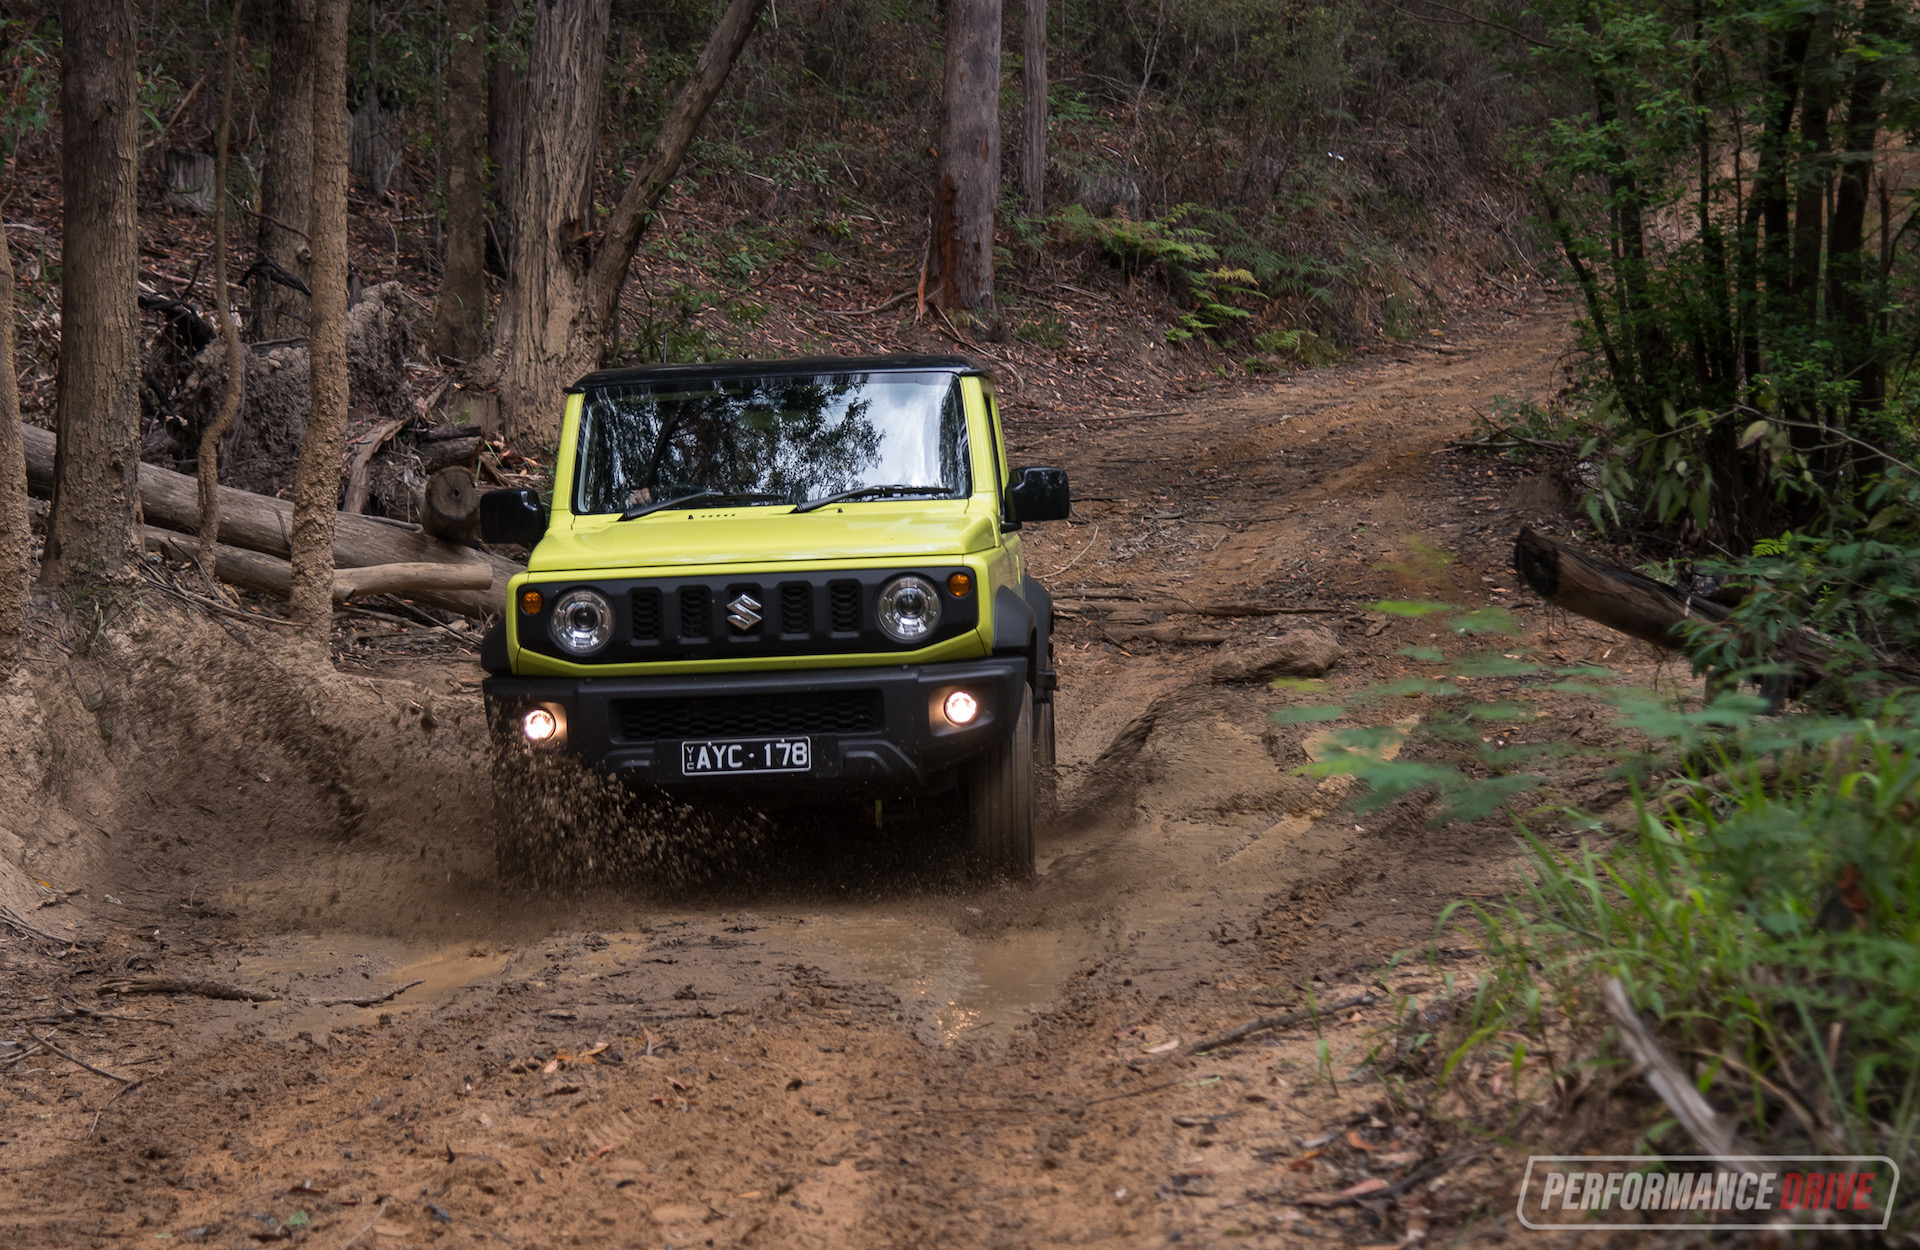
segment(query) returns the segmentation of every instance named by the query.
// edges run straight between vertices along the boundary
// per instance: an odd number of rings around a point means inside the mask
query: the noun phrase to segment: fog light
[[[534,708],[525,713],[522,719],[522,733],[529,742],[538,745],[551,741],[559,731],[559,721],[553,712],[544,708]]]
[[[947,696],[943,705],[944,714],[951,724],[962,726],[970,723],[978,716],[979,706],[977,699],[967,691],[954,691]]]

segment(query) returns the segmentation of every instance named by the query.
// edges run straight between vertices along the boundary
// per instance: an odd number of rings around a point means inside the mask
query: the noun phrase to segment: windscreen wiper
[[[788,503],[792,502],[791,495],[767,492],[739,491],[720,491],[707,489],[663,501],[641,505],[627,510],[620,516],[619,521],[630,521],[653,513],[703,501],[719,501],[741,503]]]
[[[945,486],[924,486],[896,484],[866,486],[807,501],[796,505],[792,514],[804,513],[837,503],[868,497],[888,497],[918,495],[943,495],[950,489]]]

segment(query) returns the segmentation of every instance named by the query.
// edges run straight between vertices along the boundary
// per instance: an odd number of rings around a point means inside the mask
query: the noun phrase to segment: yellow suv
[[[1025,569],[1019,530],[1028,522],[1066,519],[1070,500],[1063,470],[1009,467],[991,377],[962,357],[888,356],[660,366],[604,371],[584,377],[568,394],[550,509],[534,491],[492,491],[480,500],[484,539],[532,546],[527,571],[511,579],[504,618],[483,647],[484,692],[496,745],[519,754],[565,753],[588,768],[694,800],[706,796],[780,802],[952,795],[964,805],[971,853],[988,872],[1027,876],[1034,870],[1035,770],[1052,768],[1054,675],[1051,596]],[[498,780],[501,869],[519,872],[538,840],[503,769]]]

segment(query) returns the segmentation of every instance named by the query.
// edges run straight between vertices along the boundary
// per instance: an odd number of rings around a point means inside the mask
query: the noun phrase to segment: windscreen
[[[581,515],[615,513],[707,491],[775,496],[757,504],[800,503],[864,487],[927,487],[927,497],[964,498],[970,491],[966,428],[958,381],[952,374],[874,373],[756,377],[607,386],[585,394],[577,462],[575,512]]]

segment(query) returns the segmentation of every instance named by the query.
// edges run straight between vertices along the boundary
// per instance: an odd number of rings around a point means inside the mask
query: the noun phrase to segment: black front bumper
[[[490,725],[498,743],[509,750],[555,750],[633,784],[699,791],[927,792],[951,784],[957,767],[1008,738],[1018,715],[1027,662],[1023,656],[956,663],[633,678],[491,677],[483,683]],[[681,743],[752,737],[808,737],[814,765],[805,773],[710,773],[687,777],[681,773]],[[529,749],[519,731],[523,716],[536,706],[557,714],[565,729],[558,745]],[[965,689],[979,701],[979,715],[965,727],[947,724],[938,707],[952,689]]]

